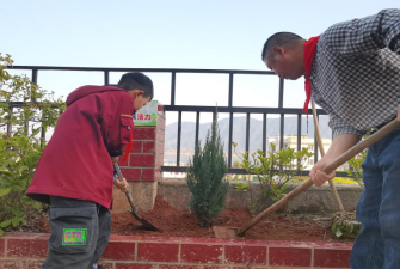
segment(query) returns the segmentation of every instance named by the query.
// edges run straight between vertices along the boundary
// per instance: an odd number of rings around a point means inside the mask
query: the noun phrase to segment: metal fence
[[[115,72],[133,72],[156,73],[167,73],[171,75],[170,104],[164,106],[166,112],[174,111],[178,113],[177,161],[177,166],[162,166],[160,171],[167,172],[186,172],[186,167],[180,165],[181,123],[182,112],[196,112],[196,129],[195,140],[197,145],[199,130],[200,112],[213,112],[215,118],[215,106],[195,105],[176,105],[177,90],[176,92],[177,74],[227,74],[229,78],[228,90],[228,106],[218,106],[218,112],[229,113],[228,161],[228,173],[244,173],[244,169],[238,169],[232,168],[232,163],[233,149],[232,145],[233,133],[233,123],[234,113],[246,113],[246,137],[245,149],[248,153],[250,146],[250,123],[251,115],[259,114],[263,116],[263,137],[262,150],[266,153],[266,133],[267,115],[280,115],[279,145],[279,149],[283,149],[284,137],[284,116],[289,115],[293,115],[297,116],[297,150],[301,150],[301,125],[302,109],[283,108],[284,79],[279,78],[278,90],[278,108],[239,106],[233,106],[234,84],[235,75],[243,75],[276,76],[274,72],[264,71],[234,70],[228,69],[189,69],[167,68],[107,68],[85,67],[61,67],[39,66],[13,66],[12,69],[17,70],[30,70],[32,73],[32,81],[37,83],[39,72],[48,71],[98,72],[104,73],[104,85],[110,84],[110,73]],[[318,162],[318,142],[314,136],[314,162]],[[317,116],[326,115],[326,112],[321,109],[316,109]],[[297,171],[297,175],[308,175],[308,171]],[[338,172],[338,176],[346,176],[347,174],[343,172]],[[308,113],[312,115],[311,108]],[[13,105],[17,107],[18,103]]]

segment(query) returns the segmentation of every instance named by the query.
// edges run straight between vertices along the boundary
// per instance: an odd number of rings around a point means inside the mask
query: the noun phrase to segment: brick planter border
[[[110,242],[107,247],[101,262],[108,269],[176,269],[212,269],[235,268],[349,268],[349,260],[351,248],[351,244],[343,243],[325,243],[251,240],[228,240],[197,238],[158,238],[123,236],[111,236]],[[48,234],[16,233],[6,233],[5,237],[0,237],[0,268],[33,269],[39,268],[47,254],[47,246]]]

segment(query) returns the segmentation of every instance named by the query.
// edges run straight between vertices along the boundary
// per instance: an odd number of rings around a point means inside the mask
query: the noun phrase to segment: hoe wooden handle
[[[322,140],[319,128],[318,118],[316,114],[315,102],[312,99],[312,107],[314,123],[315,128],[315,132],[319,147],[321,155],[321,157],[324,157],[325,153],[324,146],[323,148]],[[340,199],[338,192],[334,183],[331,179],[329,183],[331,189],[332,195],[340,212],[345,212],[344,206],[343,205]]]

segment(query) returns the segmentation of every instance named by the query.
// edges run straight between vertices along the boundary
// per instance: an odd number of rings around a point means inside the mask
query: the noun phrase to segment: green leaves
[[[37,144],[32,144],[27,136],[23,134],[14,134],[14,135],[0,142],[0,219],[1,222],[0,227],[5,228],[9,226],[16,227],[22,224],[26,223],[25,219],[27,215],[27,210],[34,213],[40,211],[42,206],[41,203],[35,202],[25,196],[25,192],[30,183],[36,166],[41,154],[42,150]],[[0,232],[1,234],[4,229]]]
[[[7,67],[11,67],[13,62],[10,55],[2,57],[0,53],[0,85],[7,85],[5,87],[0,86],[0,97],[7,100],[7,102],[1,104],[0,111],[0,122],[10,124],[21,133],[27,133],[30,126],[25,123],[32,118],[39,119],[39,122],[44,122],[45,127],[50,126],[54,127],[60,115],[60,111],[65,110],[66,104],[60,99],[49,98],[49,96],[54,96],[53,92],[49,93],[43,90],[28,78],[24,75],[10,75],[7,71]],[[21,102],[22,100],[24,104],[19,108],[12,108],[8,102]],[[31,138],[38,134],[39,129],[35,126],[32,132]]]
[[[26,224],[26,221],[24,219],[20,218],[12,218],[14,219],[9,219],[2,222],[0,222],[0,226],[1,228],[5,228],[11,225],[14,227],[16,227],[20,224],[23,223],[21,224]]]
[[[248,184],[240,183],[236,183],[235,186],[235,190],[237,191],[241,191],[243,192],[248,190]]]
[[[241,156],[241,163],[236,165],[244,168],[249,175],[254,175],[258,180],[259,184],[253,188],[260,190],[255,192],[255,195],[251,195],[252,200],[250,206],[253,212],[254,213],[258,213],[262,210],[283,197],[289,185],[295,175],[295,170],[304,168],[301,162],[313,156],[313,153],[308,152],[308,148],[302,148],[302,150],[297,152],[292,148],[277,150],[275,143],[270,143],[270,151],[265,153],[261,150],[259,150],[250,154],[246,152],[240,155],[236,151],[237,143],[233,143],[235,155]],[[236,183],[235,190],[242,191],[242,187]],[[250,185],[245,189],[251,191],[252,189]]]
[[[8,219],[10,220],[7,220],[0,222],[0,227],[3,228],[10,226],[12,223],[13,219]]]
[[[351,238],[355,238],[361,231],[362,226],[361,222],[357,221],[356,218],[355,213],[345,213],[347,214],[340,213],[337,213],[333,214],[333,220],[332,233],[336,235],[339,239],[340,237]]]
[[[340,238],[343,234],[343,232],[339,229],[337,229],[335,234],[336,236],[336,237]]]
[[[14,215],[19,217],[21,213],[20,209],[16,206],[13,206],[12,209],[13,216]]]
[[[32,129],[32,136],[36,136],[40,131],[40,128],[36,128]]]
[[[25,218],[30,214],[35,214],[41,210],[42,204],[34,201],[25,196],[25,192],[29,185],[33,176],[35,169],[44,147],[39,142],[37,137],[42,129],[50,125],[54,127],[60,115],[61,111],[65,109],[66,105],[61,99],[50,100],[49,95],[24,75],[10,75],[7,68],[12,66],[13,62],[10,55],[3,56],[0,52],[0,97],[7,102],[0,103],[0,122],[7,124],[12,126],[12,133],[8,134],[0,133],[0,237],[6,228],[10,226],[16,227],[22,224],[26,224]],[[11,103],[17,101],[22,103],[21,107],[11,109]],[[31,124],[33,118],[35,123]]]
[[[15,219],[12,219],[12,224],[15,228],[16,227],[19,225],[21,219],[17,218],[13,218]]]
[[[36,201],[32,201],[32,204],[33,208],[38,209],[36,210],[42,209],[42,203]]]
[[[361,187],[364,187],[363,180],[363,173],[362,164],[366,156],[367,152],[365,151],[361,153],[349,160],[348,163],[352,169],[353,170],[346,170],[346,173],[350,176],[354,178]]]
[[[5,196],[10,193],[12,189],[10,188],[0,188],[0,197]]]

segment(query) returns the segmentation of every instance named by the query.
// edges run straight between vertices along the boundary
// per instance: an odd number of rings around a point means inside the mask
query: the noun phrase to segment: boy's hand
[[[113,164],[117,163],[118,159],[118,157],[111,157],[112,164]]]
[[[121,179],[118,177],[117,176],[114,182],[115,186],[120,190],[124,192],[129,189],[129,185],[125,178]]]

